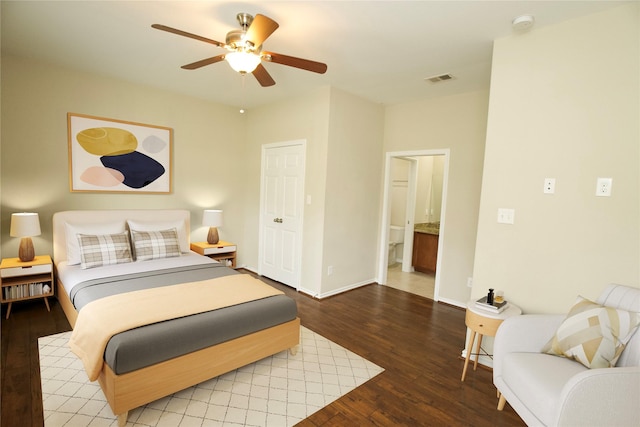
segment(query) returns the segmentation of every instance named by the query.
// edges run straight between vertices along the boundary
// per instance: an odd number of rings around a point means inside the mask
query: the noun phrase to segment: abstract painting
[[[172,177],[172,146],[173,132],[171,128],[78,114],[68,113],[68,139],[70,188],[72,192],[155,193],[171,193]]]

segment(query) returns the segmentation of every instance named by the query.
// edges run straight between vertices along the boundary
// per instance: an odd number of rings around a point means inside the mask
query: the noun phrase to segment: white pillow
[[[128,225],[131,232],[136,231],[161,231],[173,228],[175,228],[177,232],[181,253],[188,253],[190,250],[188,236],[184,220],[158,221],[145,221],[127,220]]]
[[[125,221],[118,221],[117,222],[86,224],[75,224],[65,223],[65,231],[66,249],[67,261],[69,265],[77,265],[81,263],[81,257],[78,236],[80,234],[91,235],[104,235],[117,234],[126,231],[126,225]]]

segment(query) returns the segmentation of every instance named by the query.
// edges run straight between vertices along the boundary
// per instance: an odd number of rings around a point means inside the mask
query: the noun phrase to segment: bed
[[[90,345],[91,350],[100,354],[92,379],[97,379],[114,414],[118,416],[118,424],[124,426],[130,410],[217,376],[287,349],[295,353],[300,338],[300,325],[294,300],[257,280],[189,250],[190,212],[185,210],[103,210],[57,212],[53,217],[53,250],[58,299],[74,331],[70,344],[73,348],[81,339],[74,336],[111,326],[120,318],[124,329],[105,340],[104,347]],[[255,286],[265,293],[245,300],[237,300]],[[152,321],[143,317],[148,311]],[[81,357],[88,371],[87,361]],[[131,253],[126,255],[127,244]],[[128,322],[138,322],[133,327]]]

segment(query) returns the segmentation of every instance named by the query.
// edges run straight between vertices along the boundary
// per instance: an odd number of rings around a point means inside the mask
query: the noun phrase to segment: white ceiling
[[[622,4],[612,1],[247,1],[11,1],[2,0],[1,33],[2,53],[41,60],[169,90],[229,105],[250,107],[301,94],[316,87],[330,85],[376,102],[391,104],[485,88],[489,86],[492,40],[515,33],[510,24],[513,18],[522,14],[532,14],[536,17],[535,29]],[[263,89],[251,75],[244,79],[223,62],[192,71],[180,69],[181,65],[223,53],[223,49],[199,41],[152,29],[150,24],[159,23],[223,42],[228,31],[239,28],[235,17],[238,12],[261,13],[277,21],[281,26],[264,44],[264,50],[325,62],[328,66],[327,74],[321,75],[272,63],[264,64],[277,84]],[[455,80],[436,84],[426,83],[424,78],[444,73],[454,74]]]

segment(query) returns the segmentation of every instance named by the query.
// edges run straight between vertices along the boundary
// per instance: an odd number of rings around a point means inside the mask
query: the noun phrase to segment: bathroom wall
[[[393,158],[391,164],[392,187],[391,194],[391,207],[390,224],[394,226],[402,226],[405,224],[406,212],[406,202],[408,186],[408,176],[410,163],[409,161],[397,158]]]
[[[391,164],[391,175],[392,179],[391,198],[391,204],[390,225],[397,226],[403,227],[405,225],[407,196],[408,188],[408,181],[410,161],[398,158],[393,158]],[[395,262],[402,262],[402,257],[404,244],[398,244],[395,251],[396,257]]]
[[[435,222],[439,222],[441,218],[443,180],[444,168],[444,156],[441,155],[437,156],[424,156],[418,158],[418,178],[414,220],[415,223]]]

